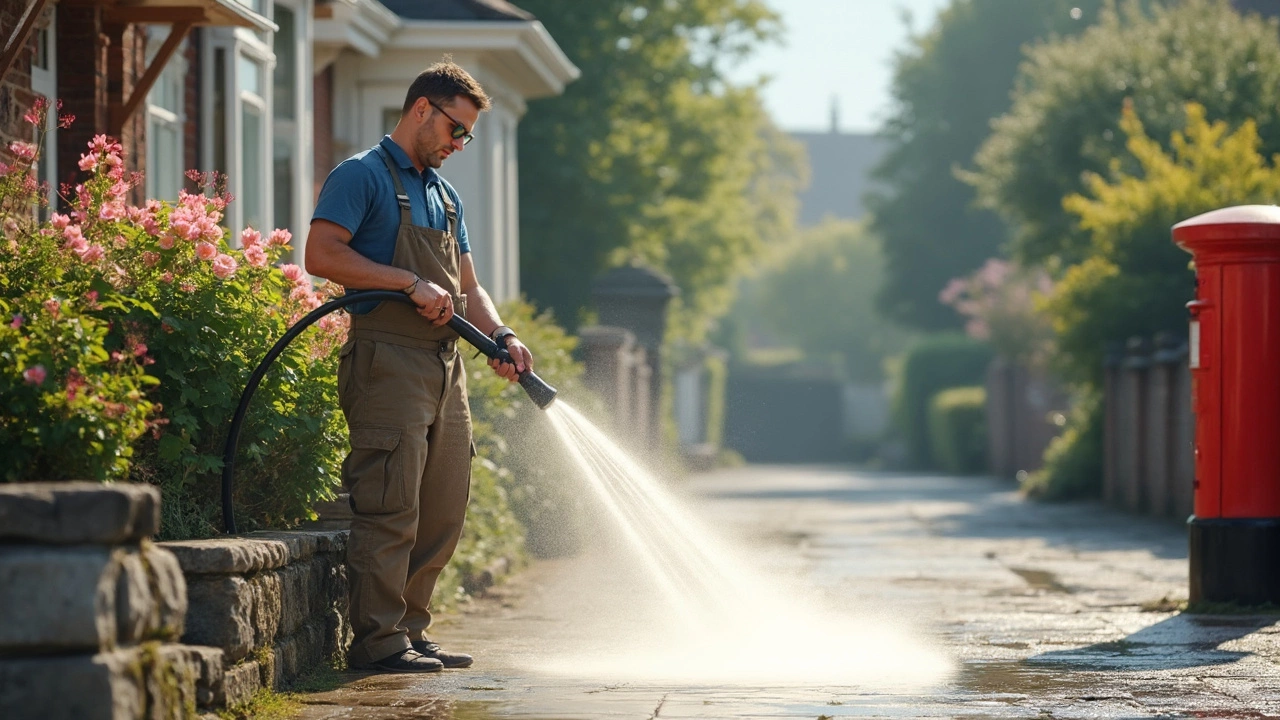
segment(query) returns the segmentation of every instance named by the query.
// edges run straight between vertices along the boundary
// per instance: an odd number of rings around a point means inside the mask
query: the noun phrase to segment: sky
[[[825,131],[831,128],[832,96],[838,97],[839,129],[844,132],[874,132],[889,114],[893,53],[904,47],[909,34],[902,20],[902,10],[910,11],[917,32],[927,29],[950,0],[765,0],[782,17],[785,28],[783,43],[763,45],[750,60],[728,72],[732,80],[746,83],[766,74],[773,78],[763,93],[765,104],[777,124],[786,131]]]

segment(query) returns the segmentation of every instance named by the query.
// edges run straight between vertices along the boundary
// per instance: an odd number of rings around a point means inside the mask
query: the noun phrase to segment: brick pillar
[[[76,118],[71,127],[58,132],[58,183],[74,183],[80,175],[77,163],[95,134],[105,132],[108,125],[106,73],[106,37],[103,33],[102,8],[84,0],[65,0],[58,5],[57,63],[59,96],[63,103],[63,112],[72,114]]]

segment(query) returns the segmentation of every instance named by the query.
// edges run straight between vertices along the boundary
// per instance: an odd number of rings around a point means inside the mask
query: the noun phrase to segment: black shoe
[[[441,660],[427,656],[413,649],[406,649],[361,667],[361,669],[376,670],[387,672],[406,673],[428,673],[441,671],[445,666]]]
[[[425,657],[435,659],[441,662],[445,668],[455,669],[469,667],[473,662],[473,657],[467,654],[445,651],[436,643],[429,641],[412,641],[413,650]]]

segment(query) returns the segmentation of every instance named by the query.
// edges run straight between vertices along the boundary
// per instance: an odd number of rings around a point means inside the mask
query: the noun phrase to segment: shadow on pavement
[[[1114,671],[1136,671],[1165,670],[1230,664],[1248,656],[1248,652],[1221,650],[1220,646],[1276,624],[1280,619],[1273,617],[1245,616],[1235,617],[1198,615],[1183,613],[1159,622],[1119,640],[1100,643],[1080,648],[1048,652],[1028,658],[1025,662],[1031,665],[1071,666],[1075,668]]]

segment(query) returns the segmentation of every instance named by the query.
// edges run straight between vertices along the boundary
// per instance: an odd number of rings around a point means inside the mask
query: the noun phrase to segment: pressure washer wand
[[[223,450],[222,498],[224,530],[233,535],[236,531],[233,501],[234,463],[240,429],[248,409],[249,402],[270,366],[295,338],[308,327],[330,313],[358,302],[385,301],[413,303],[409,297],[398,291],[372,290],[351,293],[324,304],[309,313],[292,326],[273,346],[251,374],[232,419]],[[515,364],[507,348],[500,346],[456,313],[447,324],[464,339],[490,358]],[[556,398],[557,390],[527,369],[519,375],[518,381],[534,403],[541,409],[546,409]]]
[[[491,359],[497,359],[503,362],[515,364],[507,348],[499,345],[473,325],[455,313],[446,324],[465,340]],[[529,368],[519,374],[518,382],[536,405],[545,410],[557,397],[557,390],[545,382]]]

